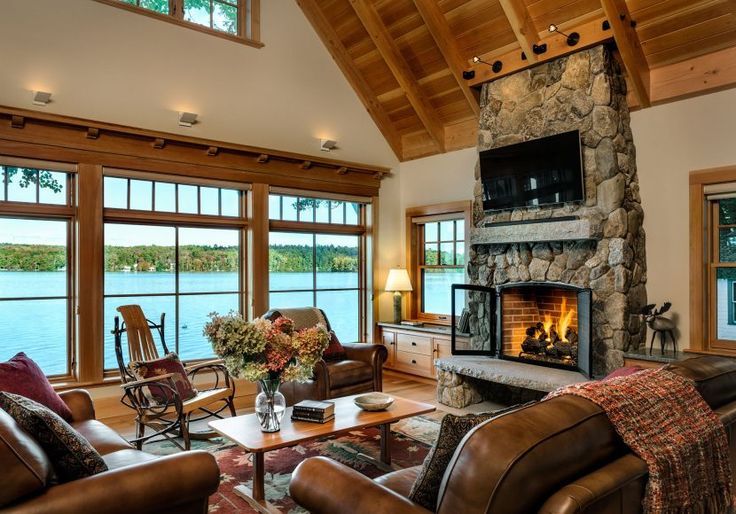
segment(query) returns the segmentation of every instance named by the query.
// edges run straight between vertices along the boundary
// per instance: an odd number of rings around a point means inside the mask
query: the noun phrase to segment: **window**
[[[711,200],[711,230],[712,248],[710,265],[711,269],[714,307],[716,340],[713,345],[718,346],[724,343],[733,345],[736,341],[736,327],[734,323],[734,304],[733,289],[736,278],[736,198],[727,198]]]
[[[411,295],[410,317],[443,323],[448,322],[451,314],[451,284],[465,283],[466,231],[470,214],[469,203],[461,202],[457,204],[421,207],[407,210],[407,226],[412,242],[409,257],[409,268],[414,288]]]
[[[261,46],[260,41],[259,24],[260,0],[96,0],[99,2],[155,17],[159,19],[210,33],[218,36],[256,46]]]
[[[29,167],[23,164],[13,165],[0,165],[0,175],[2,186],[0,193],[0,313],[0,361],[6,360],[21,351],[37,362],[45,373],[52,376],[70,376],[73,368],[71,345],[74,338],[74,325],[73,240],[74,209],[72,205],[74,176],[69,172]]]
[[[269,301],[271,308],[314,306],[324,311],[339,339],[348,343],[363,339],[365,332],[365,275],[366,271],[364,218],[367,207],[364,203],[318,198],[272,194],[269,198],[270,207],[271,231],[269,237]],[[329,232],[317,224],[330,224]]]
[[[166,341],[170,350],[176,351],[184,361],[213,357],[214,353],[202,332],[210,312],[242,311],[245,290],[242,263],[245,219],[234,217],[243,212],[243,192],[235,189],[107,176],[105,180],[105,304],[104,308],[105,334],[104,369],[118,368],[111,333],[118,306],[132,303],[139,304],[150,320],[158,320],[162,312],[166,314]],[[140,211],[150,212],[144,224],[136,214]],[[128,215],[122,205],[131,205]]]

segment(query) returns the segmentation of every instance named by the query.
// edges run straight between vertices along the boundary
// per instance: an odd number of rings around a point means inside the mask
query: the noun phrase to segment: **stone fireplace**
[[[471,284],[494,287],[508,294],[500,303],[500,310],[522,309],[518,325],[515,315],[500,316],[499,324],[508,323],[497,343],[503,354],[526,354],[527,360],[549,361],[552,356],[562,366],[571,359],[570,338],[559,334],[557,342],[527,334],[549,314],[557,331],[562,300],[566,299],[566,309],[574,309],[570,323],[579,324],[581,319],[579,290],[589,290],[589,347],[593,374],[601,375],[623,365],[623,351],[638,349],[646,333],[638,315],[646,300],[645,234],[642,228],[643,214],[640,200],[634,147],[626,98],[626,84],[619,64],[606,46],[598,46],[535,67],[484,85],[481,96],[479,151],[575,130],[580,132],[583,152],[585,201],[578,203],[500,211],[484,211],[479,166],[476,170],[475,198],[468,269]],[[561,283],[559,301],[552,306],[544,293],[508,284],[528,284]],[[521,347],[528,335],[526,350]]]

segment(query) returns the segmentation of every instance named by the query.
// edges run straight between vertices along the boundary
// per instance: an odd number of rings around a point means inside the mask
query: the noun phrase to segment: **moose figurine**
[[[650,344],[649,354],[652,355],[653,346],[657,333],[660,337],[661,351],[663,356],[666,344],[666,337],[668,334],[672,341],[674,352],[677,353],[677,343],[674,335],[675,323],[672,319],[662,316],[666,312],[671,308],[671,302],[664,302],[661,308],[656,309],[656,304],[650,304],[645,306],[642,310],[640,315],[647,325],[653,332]]]

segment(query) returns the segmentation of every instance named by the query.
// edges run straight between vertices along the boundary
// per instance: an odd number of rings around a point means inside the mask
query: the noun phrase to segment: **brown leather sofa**
[[[207,513],[208,496],[215,492],[219,483],[219,469],[213,455],[203,451],[191,451],[163,457],[159,457],[134,449],[114,431],[95,419],[94,406],[88,393],[83,390],[72,390],[60,394],[73,413],[72,426],[90,441],[106,462],[109,470],[90,477],[53,486],[51,478],[52,468],[51,463],[34,439],[21,429],[7,413],[0,409],[0,481],[0,513],[66,514],[93,513],[97,514],[166,513]]]
[[[287,400],[287,405],[291,405],[305,399],[322,400],[363,393],[382,390],[382,367],[388,356],[386,348],[382,345],[377,345],[366,343],[342,343],[346,353],[345,359],[337,361],[319,361],[315,367],[313,379],[305,383],[289,382],[282,384],[280,390]],[[313,327],[318,322],[323,323],[331,331],[329,320],[321,309],[306,307],[305,308],[273,309],[264,314],[263,318],[273,320],[283,316],[292,319],[296,330]]]
[[[642,511],[642,501],[648,473],[645,463],[629,451],[618,436],[600,408],[588,400],[573,396],[562,396],[502,415],[477,427],[463,439],[446,471],[440,488],[437,512],[443,514],[526,514],[530,513],[555,514],[634,514]],[[314,514],[361,513],[381,514],[386,513],[428,514],[427,510],[409,500],[407,496],[418,472],[418,467],[397,471],[372,480],[356,471],[329,459],[318,457],[304,460],[294,472],[290,487],[291,497]],[[694,379],[699,391],[724,422],[729,438],[732,468],[736,471],[736,360],[707,356],[688,360],[670,366],[671,370]]]

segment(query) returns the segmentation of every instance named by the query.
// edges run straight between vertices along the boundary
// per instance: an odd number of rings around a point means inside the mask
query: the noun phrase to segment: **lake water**
[[[112,331],[117,306],[126,304],[139,303],[149,319],[157,321],[162,312],[166,312],[166,341],[170,350],[177,350],[183,360],[213,356],[210,344],[201,333],[209,313],[215,311],[222,313],[238,309],[238,293],[212,294],[237,289],[238,273],[180,273],[178,315],[175,295],[149,296],[158,293],[169,293],[175,290],[175,275],[171,273],[131,273],[113,272],[105,274],[105,295],[136,294],[131,297],[110,296],[105,298],[104,328],[105,334],[105,368],[117,369]],[[48,375],[65,373],[67,358],[66,338],[67,329],[66,300],[61,299],[0,301],[0,361],[5,361],[21,350],[36,361]],[[340,340],[345,342],[358,341],[358,316],[359,294],[357,290],[302,292],[279,292],[288,289],[305,289],[313,287],[313,281],[319,289],[349,289],[358,287],[358,273],[327,272],[314,275],[310,273],[270,273],[270,305],[281,308],[314,305],[323,309]],[[0,272],[0,298],[65,296],[66,292],[66,274],[61,272]],[[449,290],[448,277],[437,276],[435,286],[446,287],[449,305]],[[198,295],[190,295],[185,293],[209,293]],[[176,349],[176,333],[178,329],[178,344]]]

